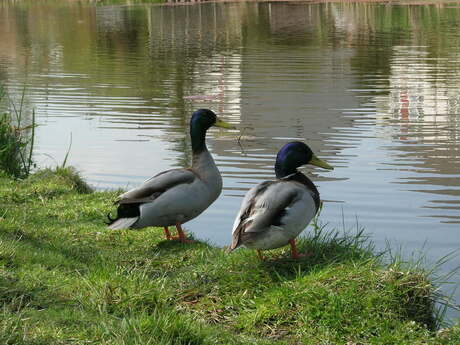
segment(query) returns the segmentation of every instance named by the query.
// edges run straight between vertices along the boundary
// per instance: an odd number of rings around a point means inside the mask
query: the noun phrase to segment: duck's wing
[[[190,184],[199,178],[191,169],[172,169],[160,173],[147,180],[140,186],[120,195],[116,203],[121,204],[135,204],[151,202],[157,198],[160,195],[172,188],[182,184]]]
[[[248,191],[243,201],[239,212],[235,220],[232,231],[233,235],[230,250],[237,248],[240,244],[242,236],[246,233],[251,232],[253,233],[266,231],[270,226],[278,226],[283,224],[283,219],[288,215],[288,209],[292,207],[301,197],[302,192],[296,184],[280,181],[265,181]]]

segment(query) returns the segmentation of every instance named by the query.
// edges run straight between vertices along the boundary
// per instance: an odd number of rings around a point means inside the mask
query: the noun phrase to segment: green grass
[[[301,250],[313,252],[312,256],[299,261],[289,259],[286,248],[268,254],[268,261],[260,262],[254,252],[242,249],[231,254],[201,242],[186,244],[164,241],[161,229],[149,229],[141,231],[108,231],[103,222],[115,196],[115,192],[92,192],[71,168],[41,171],[22,181],[15,181],[6,176],[0,177],[0,333],[0,344],[284,344],[460,344],[460,326],[438,330],[440,320],[434,316],[435,289],[422,269],[403,268],[395,262],[384,265],[362,234],[346,235],[318,230],[300,243]]]

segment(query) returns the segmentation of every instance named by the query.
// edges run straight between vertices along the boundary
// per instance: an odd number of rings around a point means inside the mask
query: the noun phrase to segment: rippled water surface
[[[189,165],[190,161],[188,123],[192,110],[204,107],[212,109],[239,128],[235,131],[210,130],[207,142],[224,177],[224,190],[221,197],[202,215],[185,226],[197,236],[218,245],[230,243],[232,222],[245,191],[261,180],[274,178],[273,165],[277,150],[288,140],[305,140],[318,155],[336,168],[331,172],[313,168],[304,168],[318,186],[325,204],[320,219],[327,229],[353,230],[363,226],[379,248],[385,248],[386,240],[408,252],[424,251],[431,262],[460,247],[460,7],[454,4],[436,5],[394,5],[339,3],[210,3],[175,6],[142,5],[132,6],[97,6],[68,2],[0,2],[0,80],[17,100],[25,86],[25,105],[36,110],[38,122],[36,160],[40,167],[62,163],[72,135],[72,145],[68,163],[77,167],[96,188],[131,188],[161,170]],[[443,266],[445,272],[460,264],[458,256]]]

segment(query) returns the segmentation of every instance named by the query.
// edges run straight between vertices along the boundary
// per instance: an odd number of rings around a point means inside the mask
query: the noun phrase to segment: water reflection
[[[460,159],[457,145],[459,132],[460,96],[458,89],[460,78],[460,71],[452,65],[452,59],[432,59],[425,46],[395,46],[389,81],[389,96],[378,96],[376,100],[378,111],[377,124],[382,136],[387,137],[397,145],[388,148],[397,163],[391,169],[405,170],[407,174],[396,183],[411,185],[410,190],[437,195],[436,199],[430,200],[422,207],[432,209],[427,215],[440,218],[442,222],[460,223],[459,205],[460,187],[458,181],[458,170]]]
[[[224,195],[201,217],[187,225],[194,233],[219,245],[228,244],[233,217],[246,190],[259,181],[273,177],[273,161],[278,148],[290,139],[304,140],[337,169],[331,173],[313,169],[310,173],[327,203],[321,218],[333,227],[354,227],[356,214],[380,247],[388,238],[403,244],[409,250],[420,248],[426,239],[430,245],[428,256],[435,259],[458,247],[460,195],[459,146],[460,63],[459,54],[460,9],[442,5],[402,6],[338,3],[313,4],[297,3],[206,3],[187,6],[94,6],[83,4],[24,1],[16,3],[0,2],[0,77],[14,96],[27,84],[27,105],[36,108],[39,123],[37,161],[41,166],[62,162],[71,133],[74,139],[69,163],[77,166],[92,184],[100,188],[133,186],[158,171],[190,163],[188,129],[189,114],[198,107],[210,107],[240,128],[236,133],[210,131],[209,145],[224,176]]]

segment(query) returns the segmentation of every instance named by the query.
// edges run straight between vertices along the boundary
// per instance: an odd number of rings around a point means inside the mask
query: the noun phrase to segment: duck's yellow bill
[[[334,168],[326,162],[320,159],[315,155],[313,155],[311,161],[310,159],[309,164],[324,168],[325,169],[333,170]]]
[[[228,123],[224,121],[219,118],[217,118],[216,123],[215,121],[214,126],[224,128],[231,129],[235,129],[237,128]]]

